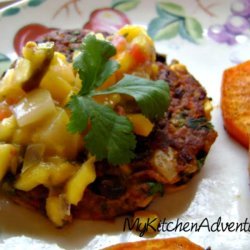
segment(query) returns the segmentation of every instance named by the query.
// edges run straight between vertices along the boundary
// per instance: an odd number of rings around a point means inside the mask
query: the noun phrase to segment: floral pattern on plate
[[[214,40],[219,43],[226,43],[229,45],[233,45],[242,41],[248,39],[248,38],[250,34],[250,0],[237,0],[233,2],[232,2],[230,6],[230,14],[227,18],[224,24],[215,24],[210,26],[208,30],[208,36],[210,37]]]
[[[179,37],[188,42],[197,44],[204,39],[211,39],[218,43],[238,47],[229,55],[229,59],[234,63],[238,63],[244,61],[248,56],[241,50],[245,50],[245,46],[239,46],[239,44],[249,41],[250,31],[250,0],[236,0],[232,1],[227,5],[230,10],[230,14],[226,19],[224,24],[219,23],[217,20],[218,17],[213,9],[220,3],[214,1],[206,3],[202,0],[195,0],[194,3],[199,11],[213,19],[206,33],[206,28],[201,19],[200,20],[184,6],[174,1],[160,0],[155,2],[155,8],[156,16],[150,19],[148,23],[148,34],[156,41],[168,40]],[[81,27],[95,31],[110,32],[114,32],[126,24],[132,24],[129,15],[130,11],[136,10],[141,8],[143,4],[143,0],[110,0],[110,4],[100,8],[95,8],[89,13],[87,22],[83,23]],[[49,27],[41,23],[30,23],[20,28],[16,33],[13,40],[13,46],[17,54],[21,55],[21,49],[28,40],[36,40],[38,37],[58,28],[56,27]],[[87,14],[82,13],[79,4],[85,2],[82,0],[66,0],[61,3],[51,16],[52,21],[64,12],[68,15],[77,15],[82,16]],[[38,7],[47,1],[45,0],[29,0],[21,4],[13,6],[4,10],[0,15],[3,17],[12,16],[20,13],[22,9],[29,7]],[[0,60],[1,73],[7,67],[6,61]],[[8,58],[3,53],[3,58]]]

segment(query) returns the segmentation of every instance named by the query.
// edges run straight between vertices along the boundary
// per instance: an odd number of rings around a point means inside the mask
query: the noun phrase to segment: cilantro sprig
[[[131,75],[126,75],[118,82],[114,85],[102,91],[95,90],[100,86],[119,68],[119,64],[110,58],[116,54],[116,49],[112,44],[104,40],[97,39],[95,35],[90,34],[84,38],[80,49],[81,53],[74,61],[73,66],[82,81],[82,87],[78,94],[72,96],[67,106],[71,111],[71,117],[68,126],[68,130],[73,133],[82,132],[87,128],[89,123],[91,124],[89,132],[84,137],[85,146],[92,155],[95,155],[97,160],[107,159],[109,163],[114,165],[128,163],[135,157],[134,150],[136,146],[136,140],[131,122],[124,116],[120,116],[113,110],[110,107],[96,103],[92,97],[99,95],[117,93],[129,95],[135,99],[143,114],[151,119],[157,119],[163,116],[169,104],[169,91],[168,84],[163,80],[154,81]]]

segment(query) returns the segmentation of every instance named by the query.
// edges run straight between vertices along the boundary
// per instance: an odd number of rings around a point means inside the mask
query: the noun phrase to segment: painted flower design
[[[178,35],[187,40],[196,43],[202,38],[203,29],[199,21],[195,18],[187,15],[183,7],[175,3],[171,2],[157,2],[156,9],[158,16],[151,21],[148,26],[148,32],[151,37],[155,40],[162,40],[174,38]]]
[[[83,27],[83,28],[92,30],[96,32],[107,32],[111,33],[116,31],[120,29],[123,25],[130,24],[130,21],[124,13],[118,10],[111,8],[106,7],[108,8],[97,9],[92,12],[89,18],[89,20]]]
[[[13,45],[15,50],[18,55],[21,55],[21,51],[22,49],[28,41],[36,41],[40,36],[45,34],[53,30],[54,30],[54,28],[50,28],[46,26],[40,24],[32,23],[33,24],[29,24],[19,29],[17,33],[16,33],[13,41]]]
[[[250,30],[250,0],[237,0],[231,3],[230,9],[231,13],[229,17],[226,19],[224,24],[219,24],[211,25],[208,30],[208,36],[218,43],[225,43],[229,45],[233,45],[237,43],[248,39]]]

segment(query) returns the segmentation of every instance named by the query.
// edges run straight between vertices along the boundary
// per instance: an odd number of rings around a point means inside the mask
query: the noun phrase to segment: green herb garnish
[[[68,106],[72,113],[70,121],[68,125],[68,130],[73,133],[84,131],[87,127],[89,122],[91,123],[91,129],[84,138],[85,146],[90,153],[96,156],[97,160],[107,159],[110,164],[119,164],[128,163],[135,157],[134,152],[136,145],[136,141],[131,122],[124,116],[119,115],[109,107],[96,103],[92,98],[93,96],[106,94],[119,93],[132,96],[137,102],[143,114],[151,119],[157,119],[163,116],[169,104],[169,91],[168,84],[163,80],[153,81],[131,75],[126,75],[116,84],[102,91],[94,90],[103,84],[119,67],[118,63],[110,58],[116,54],[116,49],[112,44],[104,40],[100,40],[91,34],[84,38],[83,42],[80,48],[81,53],[75,59],[73,65],[74,69],[78,72],[79,76],[82,81],[82,87],[78,94],[71,97]]]
[[[154,195],[158,193],[162,196],[164,195],[164,185],[161,183],[153,182],[149,182],[147,183],[150,189],[149,190],[148,195],[150,196]]]

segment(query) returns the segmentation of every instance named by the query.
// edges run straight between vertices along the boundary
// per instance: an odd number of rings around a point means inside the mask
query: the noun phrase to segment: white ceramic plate
[[[231,139],[224,130],[220,110],[220,87],[223,70],[237,63],[250,58],[250,18],[250,0],[227,1],[203,0],[158,0],[63,0],[29,0],[12,6],[0,12],[0,28],[1,32],[0,55],[0,63],[2,69],[8,65],[10,61],[16,58],[17,45],[32,37],[32,31],[36,35],[47,31],[51,28],[79,28],[89,24],[92,28],[115,28],[129,22],[149,27],[149,31],[156,41],[157,50],[168,55],[169,60],[173,58],[177,59],[186,65],[190,71],[207,89],[208,95],[212,97],[215,108],[213,114],[213,122],[219,135],[209,154],[205,165],[200,174],[193,179],[186,189],[172,194],[167,195],[154,201],[150,208],[159,212],[162,220],[177,222],[178,217],[180,222],[201,223],[206,217],[211,224],[218,221],[221,216],[222,223],[240,223],[246,220],[250,221],[250,199],[248,181],[248,162],[247,151]],[[139,240],[144,239],[127,230],[123,233],[124,218],[120,218],[112,222],[86,221],[76,221],[71,225],[59,230],[54,228],[48,220],[38,214],[13,204],[2,197],[0,201],[0,249],[98,249],[115,243]],[[223,232],[211,232],[204,226],[199,232],[191,231],[185,232],[178,230],[170,232],[162,231],[155,238],[164,238],[172,236],[182,235],[205,247],[211,246],[213,250],[229,249],[250,250],[250,238],[249,232],[231,232],[227,230]],[[176,18],[170,22],[169,15]]]

